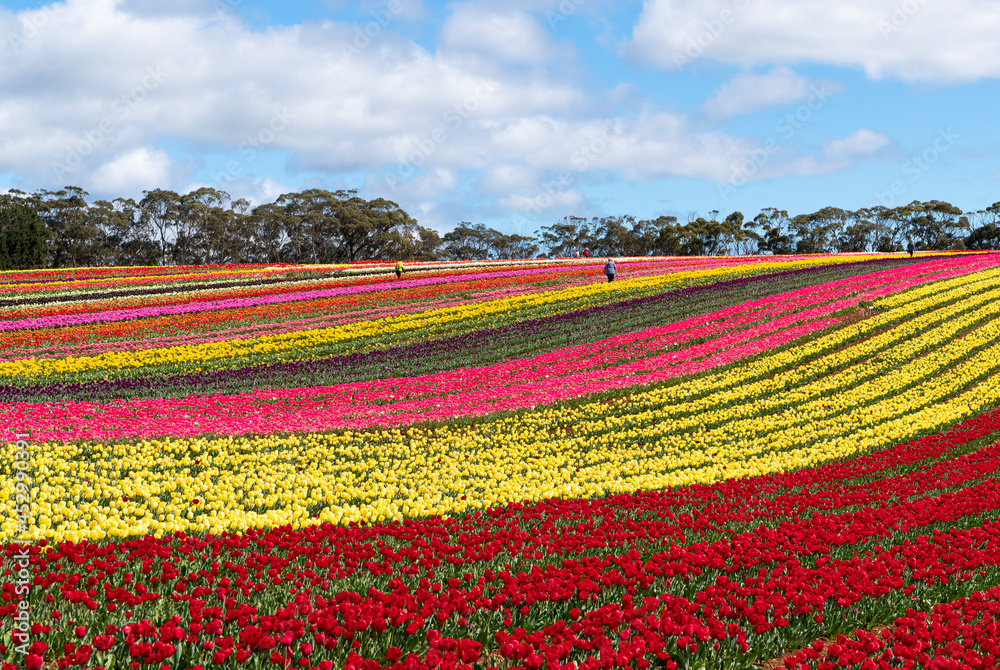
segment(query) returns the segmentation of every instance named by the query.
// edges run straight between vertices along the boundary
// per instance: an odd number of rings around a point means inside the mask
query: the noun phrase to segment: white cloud
[[[454,191],[458,184],[458,177],[454,170],[440,167],[433,167],[415,175],[412,179],[379,183],[375,180],[368,186],[373,191],[383,191],[386,197],[394,200],[401,198],[410,201],[441,197]]]
[[[886,134],[865,128],[861,128],[845,138],[829,141],[824,148],[824,154],[832,159],[849,158],[871,154],[891,144],[891,138]]]
[[[543,63],[556,54],[557,50],[548,31],[543,28],[534,17],[523,11],[495,9],[477,4],[457,4],[441,29],[441,46],[449,51],[478,53],[490,58],[513,63]]]
[[[821,83],[814,82],[807,77],[799,75],[787,67],[779,66],[764,74],[742,73],[724,83],[704,105],[706,113],[714,117],[728,117],[752,112],[774,106],[803,101],[809,98],[821,86],[825,96],[840,91],[844,88],[835,82],[825,81]]]
[[[895,77],[910,81],[959,82],[1000,76],[1000,15],[994,3],[986,0],[955,0],[946,3],[917,0],[907,4],[894,0],[814,0],[806,4],[791,0],[647,0],[625,52],[641,60],[667,68],[682,68],[700,58],[737,65],[815,63],[862,68],[870,78]]]
[[[541,10],[527,3],[480,2],[453,5],[435,51],[399,35],[393,23],[361,39],[355,25],[332,21],[250,30],[235,11],[220,17],[194,0],[184,0],[186,11],[162,10],[147,0],[67,0],[31,13],[0,12],[0,30],[20,27],[27,16],[40,25],[14,50],[0,51],[0,174],[17,173],[25,189],[79,184],[101,198],[153,187],[174,188],[216,178],[195,170],[234,163],[238,168],[218,187],[258,203],[300,188],[264,175],[270,169],[304,173],[301,179],[366,185],[366,197],[389,196],[431,225],[450,226],[477,211],[498,217],[546,192],[555,207],[586,207],[586,185],[602,179],[644,180],[675,177],[726,180],[735,164],[760,142],[702,128],[682,114],[661,111],[638,88],[623,84],[608,91],[585,93],[565,69],[549,68],[570,53],[542,27]],[[811,82],[780,66],[765,74],[740,76],[722,87],[705,107],[723,115],[800,99]],[[832,142],[819,159],[824,167],[864,159],[864,136]],[[795,154],[773,158],[773,170],[809,169]],[[541,181],[564,172],[571,178],[549,194]],[[608,118],[615,109],[632,109],[624,119]]]
[[[171,160],[163,150],[153,150],[141,147],[117,156],[99,167],[92,175],[87,186],[99,192],[125,194],[133,194],[143,190],[150,190],[162,187],[171,182]]]
[[[888,135],[862,127],[846,137],[826,141],[817,154],[804,154],[776,143],[759,145],[736,156],[726,167],[727,176],[717,180],[724,183],[735,184],[785,177],[833,173],[844,170],[862,161],[876,157],[893,142]]]
[[[502,207],[529,215],[536,215],[540,213],[570,211],[580,207],[587,201],[580,189],[570,188],[563,190],[541,190],[533,194],[521,194],[513,195],[500,199],[499,203]]]
[[[245,198],[255,204],[274,201],[281,195],[287,193],[291,193],[297,190],[291,187],[281,184],[272,178],[268,177],[251,177],[251,182],[252,190],[248,190],[245,195],[239,196]]]
[[[750,138],[737,138],[718,131],[697,131],[683,115],[659,112],[642,114],[630,120],[616,118],[575,121],[567,121],[545,116],[519,118],[495,129],[489,139],[490,144],[487,153],[499,161],[521,163],[538,169],[561,170],[574,175],[604,171],[620,172],[629,181],[668,176],[696,177],[712,179],[724,178],[729,163],[757,144]]]
[[[500,195],[537,187],[543,176],[542,170],[522,165],[508,163],[491,167],[486,170],[479,182],[478,188],[481,193]]]
[[[715,130],[698,130],[684,115],[651,111],[629,120],[617,118],[585,120],[558,119],[549,115],[522,116],[478,129],[475,142],[440,146],[435,150],[444,154],[441,160],[484,171],[476,188],[480,194],[510,196],[500,201],[514,207],[517,198],[532,198],[542,191],[542,181],[553,174],[561,174],[564,183],[592,182],[603,174],[616,174],[628,181],[642,181],[667,177],[697,178],[720,181],[731,181],[735,168],[760,149],[761,141],[752,137],[737,137]],[[755,177],[824,172],[847,167],[890,142],[887,136],[863,128],[846,138],[829,142],[819,159],[811,156],[801,157],[792,149],[785,149],[768,158],[766,168],[759,170]],[[403,179],[392,173],[395,198],[417,197],[425,187],[439,193],[433,180],[425,185],[420,176]]]
[[[302,190],[302,188],[295,188],[281,183],[270,177],[262,177],[250,174],[242,177],[208,183],[202,182],[188,183],[177,192],[184,194],[189,193],[203,187],[213,188],[227,193],[233,201],[245,199],[253,206],[274,201],[283,194]]]
[[[570,84],[553,80],[543,72],[507,73],[444,55],[437,56],[387,29],[356,47],[354,26],[341,23],[306,24],[254,32],[228,17],[130,14],[112,0],[71,0],[44,8],[45,23],[15,51],[0,50],[0,172],[17,171],[26,183],[48,184],[55,176],[53,165],[79,161],[74,175],[88,174],[128,150],[176,137],[197,149],[222,148],[243,162],[249,153],[277,150],[291,154],[292,169],[338,172],[379,169],[405,160],[409,152],[439,127],[449,135],[434,160],[464,162],[468,144],[477,140],[488,122],[543,110],[560,112],[570,109],[586,96]],[[9,14],[0,15],[0,28],[17,28],[27,14]],[[73,153],[98,128],[101,140]]]

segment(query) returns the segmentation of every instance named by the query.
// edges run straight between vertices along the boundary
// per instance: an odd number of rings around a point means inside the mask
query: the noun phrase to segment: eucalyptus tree
[[[682,241],[679,232],[678,220],[676,216],[670,215],[661,215],[656,219],[649,222],[657,230],[656,237],[651,246],[651,252],[656,255],[673,256],[680,255],[682,251]]]
[[[809,254],[826,253],[831,249],[841,230],[844,226],[844,221],[847,217],[844,211],[838,208],[826,207],[813,213],[800,214],[790,218],[789,223],[789,232],[795,243],[795,252],[801,254]]]
[[[341,222],[340,229],[340,257],[352,262],[358,258],[387,259],[398,258],[411,254],[418,236],[419,227],[415,219],[411,217],[395,202],[382,198],[377,198],[369,201],[353,196],[345,201],[348,206],[344,208],[353,214],[354,208],[359,207],[362,217],[349,217],[351,225]]]
[[[182,196],[183,226],[181,230],[187,243],[182,252],[183,262],[218,264],[237,262],[252,243],[251,237],[252,231],[242,227],[240,213],[236,208],[244,209],[248,203],[244,200],[234,203],[228,193],[208,187],[203,187]],[[179,232],[178,243],[182,239]]]
[[[440,260],[442,254],[443,240],[438,232],[430,228],[418,226],[414,243],[413,255],[410,258],[423,261],[433,261]]]
[[[249,261],[269,263],[286,262],[291,259],[291,247],[292,241],[284,209],[276,203],[265,203],[252,208],[242,220],[242,230],[247,241],[245,255]]]
[[[868,249],[880,252],[888,252],[900,250],[903,246],[903,232],[898,222],[895,210],[882,205],[878,205],[870,207],[857,209],[853,214],[857,225],[862,225],[869,231],[870,239]]]
[[[144,197],[138,202],[141,223],[150,228],[158,239],[160,250],[160,265],[166,265],[168,256],[176,240],[178,229],[182,225],[183,211],[181,196],[171,190],[156,189],[143,191]]]
[[[49,256],[48,240],[51,234],[34,208],[24,203],[22,199],[4,194],[0,199],[0,270],[19,270],[41,268],[46,266]]]
[[[131,266],[156,264],[159,250],[152,240],[152,228],[141,216],[140,208],[133,199],[117,198],[113,201],[99,200],[93,203],[89,209],[89,215],[93,224],[103,232],[103,244],[100,255],[102,265],[118,265]]]
[[[67,186],[57,191],[39,190],[27,197],[25,203],[35,210],[51,234],[49,265],[55,268],[94,265],[98,258],[98,251],[102,243],[103,232],[92,223],[88,211],[89,207],[85,199],[88,193],[79,187]]]
[[[788,228],[790,219],[786,210],[781,210],[771,207],[766,207],[753,219],[754,229],[751,234],[757,243],[759,251],[765,252],[775,255],[782,255],[794,253],[793,241]]]
[[[536,231],[541,245],[550,257],[571,256],[578,250],[585,248],[595,251],[598,236],[600,231],[590,225],[584,217],[567,216],[551,225],[543,227]]]
[[[517,259],[532,258],[536,257],[539,251],[539,245],[535,238],[518,234],[510,234],[508,235],[503,235],[497,240],[495,250],[495,257],[503,259]]]
[[[915,201],[899,208],[907,236],[918,242],[921,248],[932,249],[944,249],[954,247],[957,240],[966,236],[961,233],[969,233],[970,225],[962,210],[946,202],[935,200],[925,202]]]
[[[446,233],[442,239],[444,255],[451,260],[485,260],[491,257],[497,241],[504,234],[481,223],[461,222],[451,231]]]

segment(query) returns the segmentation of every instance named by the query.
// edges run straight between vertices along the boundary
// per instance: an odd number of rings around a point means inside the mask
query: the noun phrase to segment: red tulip
[[[106,651],[112,647],[116,639],[110,635],[98,635],[94,637],[93,644],[96,649],[101,652]]]

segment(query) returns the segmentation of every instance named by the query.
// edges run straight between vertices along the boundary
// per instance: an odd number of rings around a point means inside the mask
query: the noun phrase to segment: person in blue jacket
[[[608,279],[608,282],[613,282],[616,272],[616,267],[614,261],[609,257],[604,267],[604,272]]]

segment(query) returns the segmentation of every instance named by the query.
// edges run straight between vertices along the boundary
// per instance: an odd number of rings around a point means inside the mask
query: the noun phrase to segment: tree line
[[[437,233],[422,227],[395,203],[384,199],[365,200],[354,191],[329,191],[314,189],[282,195],[277,201],[254,207],[244,199],[233,200],[226,192],[205,187],[183,195],[164,189],[146,191],[140,201],[123,198],[87,203],[87,193],[78,187],[67,187],[59,191],[40,190],[30,194],[15,190],[0,196],[0,210],[31,210],[47,230],[45,266],[55,268],[85,266],[247,263],[289,262],[294,263],[338,263],[373,258],[416,258],[433,256],[432,250],[441,243]]]
[[[889,208],[882,205],[854,210],[826,207],[811,213],[793,215],[769,206],[749,220],[738,210],[720,219],[718,210],[680,222],[674,215],[642,220],[629,215],[586,218],[570,216],[537,230],[534,235],[505,234],[480,223],[463,222],[444,235],[420,225],[394,202],[380,198],[366,200],[353,190],[310,189],[280,196],[275,202],[256,206],[214,188],[201,188],[184,195],[161,189],[144,191],[142,200],[124,199],[87,201],[88,192],[70,186],[58,191],[40,190],[30,194],[16,190],[0,195],[0,269],[126,265],[257,263],[340,263],[361,260],[469,260],[573,256],[586,250],[594,256],[769,254],[804,254],[834,252],[900,251],[912,240],[917,249],[1000,249],[1000,202],[975,212],[965,212],[950,203],[934,200]]]

